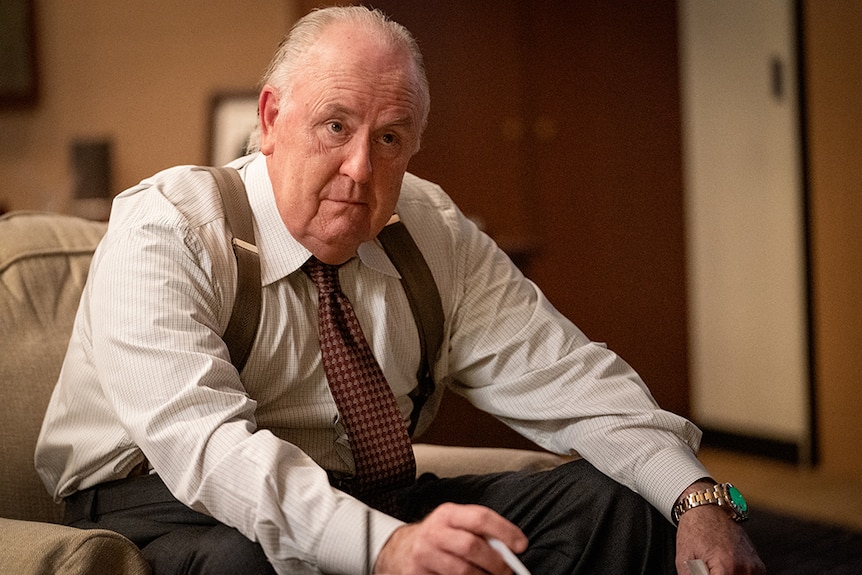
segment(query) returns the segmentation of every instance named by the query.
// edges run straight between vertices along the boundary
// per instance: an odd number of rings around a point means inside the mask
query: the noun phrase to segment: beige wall
[[[859,72],[862,59],[862,4],[851,2],[825,2],[809,0],[805,4],[805,21],[809,130],[813,259],[815,342],[818,413],[821,436],[823,469],[831,472],[862,476],[862,360],[862,161],[862,77]]]
[[[0,205],[8,209],[62,210],[69,192],[69,142],[76,138],[109,137],[114,141],[114,186],[117,192],[162,168],[181,163],[204,163],[208,133],[208,106],[211,95],[220,90],[253,89],[282,35],[294,18],[291,0],[255,0],[254,5],[233,0],[162,0],[119,2],[112,0],[63,1],[45,0],[37,3],[37,26],[40,62],[41,99],[36,107],[21,111],[0,110]]]

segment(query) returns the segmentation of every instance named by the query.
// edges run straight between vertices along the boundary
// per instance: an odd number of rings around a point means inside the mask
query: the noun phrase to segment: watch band
[[[748,519],[748,505],[739,490],[730,483],[722,483],[705,490],[697,491],[687,495],[674,505],[672,512],[673,522],[678,523],[681,516],[686,512],[702,505],[717,505],[726,511],[734,521],[740,522]]]

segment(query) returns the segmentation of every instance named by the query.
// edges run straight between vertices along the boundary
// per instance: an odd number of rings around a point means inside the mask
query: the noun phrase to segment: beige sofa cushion
[[[26,212],[12,212],[0,218],[0,317],[2,321],[0,332],[0,384],[2,388],[3,410],[0,425],[0,517],[41,521],[59,521],[62,509],[51,500],[35,471],[33,461],[34,448],[45,410],[60,369],[92,254],[106,228],[106,224],[67,216]]]
[[[0,573],[20,575],[67,575],[110,574],[147,575],[152,571],[133,543],[119,534],[105,530],[83,530],[57,525],[5,519],[0,518]]]
[[[453,477],[461,475],[482,474],[510,471],[542,471],[551,469],[576,457],[561,456],[546,452],[518,449],[482,447],[463,447],[416,443],[413,447],[417,465],[417,476],[430,471],[439,477]]]

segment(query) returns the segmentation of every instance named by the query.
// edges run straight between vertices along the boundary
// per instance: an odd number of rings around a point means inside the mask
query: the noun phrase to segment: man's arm
[[[669,511],[680,491],[709,472],[693,456],[702,435],[692,423],[677,415],[661,410],[634,369],[602,343],[593,342],[553,306],[535,284],[528,280],[495,245],[470,222],[456,211],[448,223],[459,240],[453,247],[456,256],[454,299],[447,365],[454,389],[478,408],[489,413],[539,445],[555,453],[579,453],[602,472],[639,493],[670,519]]]
[[[660,409],[637,373],[622,359],[600,343],[592,342],[570,321],[559,313],[533,283],[526,279],[490,239],[452,205],[436,211],[444,220],[435,227],[451,229],[453,256],[445,260],[455,262],[451,284],[442,292],[452,311],[446,367],[456,389],[478,408],[490,413],[541,446],[558,453],[578,452],[604,473],[641,494],[670,520],[670,510],[682,491],[709,473],[694,455],[702,434],[690,421]],[[424,193],[446,204],[437,187],[420,181]],[[688,537],[690,517],[680,530],[684,539]],[[729,520],[725,528],[730,534],[740,529]],[[417,217],[413,221],[420,229],[427,221]],[[454,302],[446,299],[446,294],[454,294]],[[693,548],[686,540],[682,548]]]

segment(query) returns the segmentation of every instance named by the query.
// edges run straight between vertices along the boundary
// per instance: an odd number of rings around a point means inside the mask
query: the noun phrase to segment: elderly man
[[[122,532],[141,547],[157,573],[508,573],[510,568],[488,541],[499,540],[536,573],[684,573],[686,559],[702,559],[713,573],[757,573],[763,569],[746,536],[727,511],[727,488],[715,484],[693,454],[700,434],[689,422],[659,409],[636,374],[612,352],[587,340],[436,187],[405,172],[418,147],[429,109],[428,89],[418,49],[407,31],[374,11],[351,6],[314,12],[298,23],[279,48],[261,88],[255,153],[234,162],[248,191],[261,266],[262,310],[256,341],[240,375],[222,338],[236,294],[236,268],[222,204],[210,173],[183,166],[167,170],[116,197],[107,234],[94,258],[64,366],[47,412],[36,454],[37,468],[54,497],[67,500],[67,521],[79,527],[102,527]],[[550,472],[416,480],[406,423],[410,421],[420,353],[418,333],[396,270],[375,238],[396,212],[417,242],[438,287],[444,313],[444,341],[434,369],[438,389],[421,414],[420,433],[438,408],[440,389],[456,381],[460,393],[549,450],[585,456]],[[359,379],[331,362],[348,347],[362,357]],[[359,416],[343,389],[354,394],[374,391]]]

